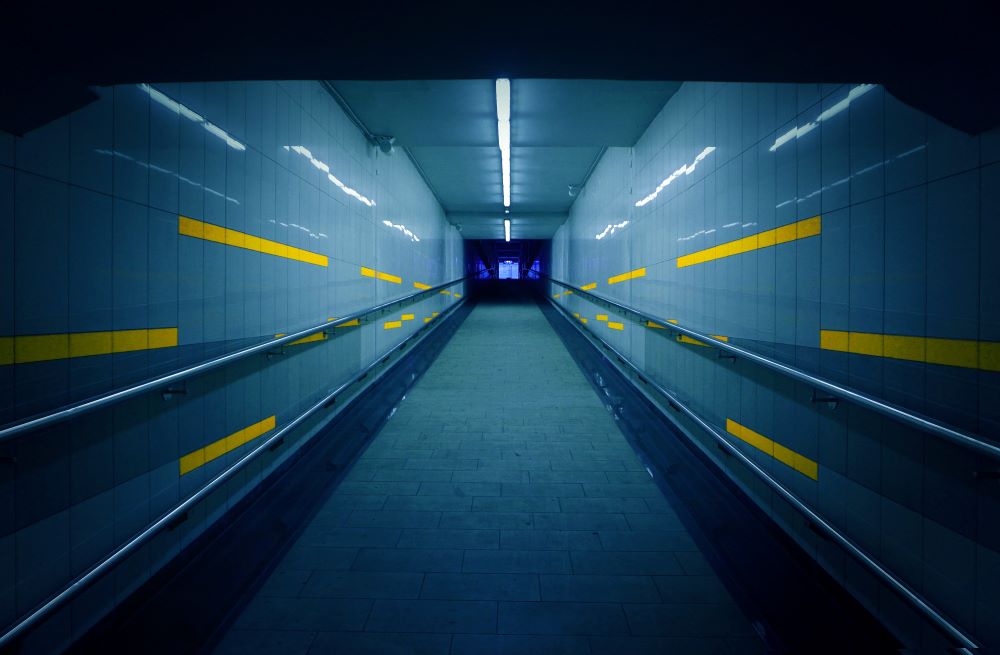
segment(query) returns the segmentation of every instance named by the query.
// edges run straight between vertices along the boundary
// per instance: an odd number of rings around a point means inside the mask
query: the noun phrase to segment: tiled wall
[[[672,97],[634,148],[612,148],[602,159],[553,242],[553,276],[580,286],[595,283],[594,292],[777,358],[989,438],[1000,439],[1000,261],[994,251],[1000,239],[1000,130],[970,138],[903,104],[877,85],[686,84]],[[812,402],[812,390],[741,361],[732,362],[702,344],[677,342],[657,328],[596,318],[605,312],[574,296],[558,298],[657,379],[674,390],[756,460],[965,628],[996,647],[1000,640],[1000,485],[972,475],[1000,465],[855,407]],[[749,491],[839,579],[907,639],[920,641],[895,598],[874,588],[835,548],[802,529],[802,521],[746,477]]]
[[[404,153],[387,156],[372,148],[318,82],[237,82],[116,86],[100,90],[99,101],[20,138],[0,133],[0,423],[6,423],[219,353],[313,325],[463,275],[462,240]],[[286,347],[284,356],[253,358],[190,381],[182,394],[139,398],[0,446],[0,625],[15,620],[232,462],[263,434],[279,427],[456,299],[438,294],[370,325],[339,329],[335,338]],[[35,637],[33,648],[44,651],[78,635],[103,611],[128,593],[254,484],[282,453],[250,468],[177,530],[170,531],[91,590]]]

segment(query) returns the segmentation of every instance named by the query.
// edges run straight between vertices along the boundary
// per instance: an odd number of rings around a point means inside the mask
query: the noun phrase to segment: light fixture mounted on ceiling
[[[511,207],[510,162],[510,80],[506,78],[498,78],[495,83],[499,147],[501,154],[503,201],[504,207]]]
[[[504,227],[505,241],[508,242],[510,241],[511,227],[511,223],[510,219],[504,219]]]
[[[384,154],[391,155],[394,151],[394,143],[396,139],[394,136],[386,135],[372,135],[372,141]]]

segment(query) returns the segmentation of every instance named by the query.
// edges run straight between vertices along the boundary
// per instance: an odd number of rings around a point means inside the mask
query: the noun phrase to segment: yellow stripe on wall
[[[307,336],[284,345],[291,346],[320,341],[327,340],[327,336],[324,332],[320,332]],[[279,333],[274,335],[276,339],[284,336],[288,333]]]
[[[646,323],[646,327],[657,329],[666,329],[665,326],[659,324],[652,321],[647,321]]]
[[[432,312],[432,318],[435,317],[436,317],[440,314],[437,312]]]
[[[433,320],[434,317],[425,317],[423,320],[424,324],[428,323]]]
[[[458,293],[454,293],[453,296],[456,298],[461,298],[462,296],[462,295]]]
[[[402,314],[401,316],[401,320],[405,321],[414,320],[415,316],[414,314]]]
[[[677,342],[706,347],[711,347],[711,344],[703,342],[699,340],[691,338],[685,335],[677,335]],[[719,335],[708,335],[721,341],[728,342],[728,337]]]
[[[640,278],[646,275],[646,268],[640,268],[632,271],[608,278],[607,283],[611,285],[626,281],[632,279]]]
[[[359,326],[360,324],[359,319],[354,319],[348,322],[335,326],[335,328],[339,328]],[[337,320],[334,316],[327,319],[329,321],[333,321]]]
[[[284,258],[324,267],[328,267],[328,258],[323,255],[227,228],[179,215],[178,230],[179,234]]]
[[[0,365],[19,364],[89,356],[164,348],[178,346],[178,328],[163,328],[88,332],[0,337]]]
[[[872,333],[820,330],[820,345],[822,349],[942,365],[993,371],[1000,371],[1000,342],[924,337]]]
[[[588,319],[584,317],[580,317],[579,319],[582,323],[586,324],[588,323]]]
[[[441,290],[439,293],[442,295],[451,295],[451,292],[447,290]]]
[[[417,282],[413,282],[413,286],[418,289],[424,290],[432,288],[430,287],[432,286]]]
[[[597,284],[596,282],[581,286],[581,290],[588,291],[596,288]]]
[[[611,322],[607,322],[607,326],[612,329],[623,331],[624,329],[624,324],[619,322]]]
[[[678,268],[686,267],[751,251],[821,234],[821,216],[817,215],[797,222],[705,249],[679,257],[676,264]]]
[[[726,423],[727,432],[801,473],[814,480],[818,480],[818,464],[814,461],[732,420],[727,418]]]
[[[553,298],[559,298],[561,295],[561,293],[555,293],[557,294],[553,294]]]
[[[385,330],[401,328],[402,326],[402,321],[388,321],[384,323],[384,328]]]
[[[360,267],[361,276],[374,278],[398,284],[402,281],[401,277],[393,275],[373,269],[365,267]]]
[[[184,475],[260,436],[275,428],[275,416],[271,416],[263,420],[216,441],[204,447],[182,456],[179,461],[180,475]]]
[[[597,314],[595,318],[599,321],[607,321],[608,319],[608,315],[602,314]]]

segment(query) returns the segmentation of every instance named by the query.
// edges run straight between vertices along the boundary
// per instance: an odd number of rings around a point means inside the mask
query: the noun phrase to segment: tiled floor
[[[535,304],[484,303],[476,307],[433,366],[419,382],[220,644],[217,653],[416,653],[439,654],[546,653],[760,653],[761,644]]]

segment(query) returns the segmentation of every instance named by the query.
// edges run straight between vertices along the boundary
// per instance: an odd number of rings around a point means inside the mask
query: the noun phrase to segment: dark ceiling
[[[590,7],[583,3],[509,2],[503,3],[382,1],[328,2],[311,6],[301,3],[181,2],[137,3],[104,9],[92,3],[59,4],[19,2],[5,6],[0,128],[20,133],[87,102],[87,85],[138,82],[246,79],[353,79],[358,80],[540,78],[821,82],[879,82],[897,97],[966,132],[977,133],[1000,124],[1000,49],[996,44],[996,21],[985,2],[911,3],[870,2],[808,3],[742,3],[696,2],[604,3]]]

